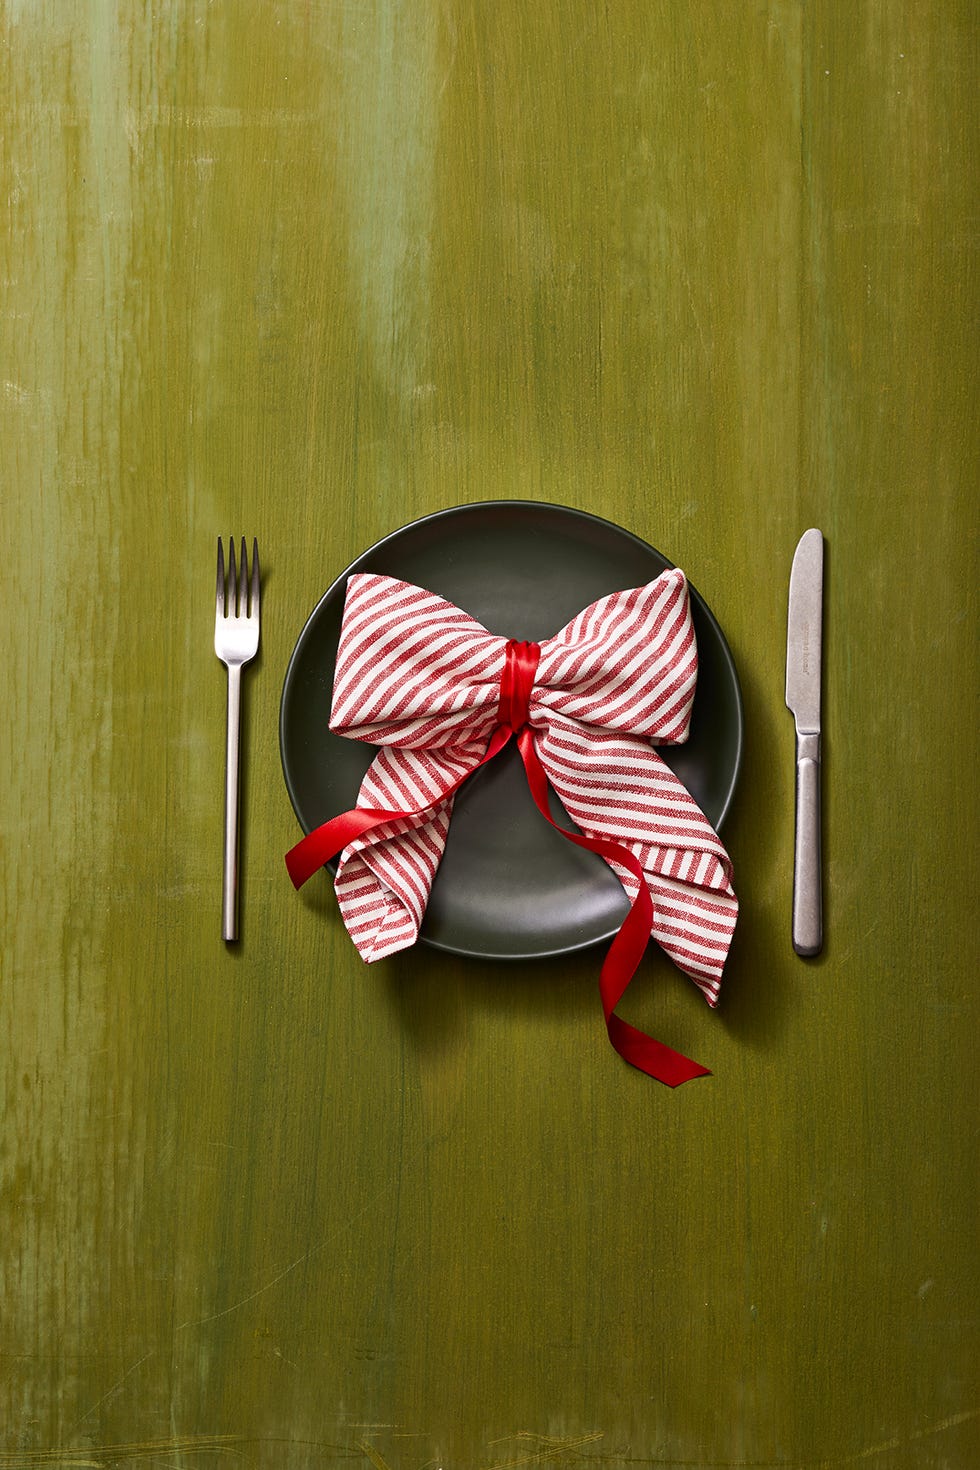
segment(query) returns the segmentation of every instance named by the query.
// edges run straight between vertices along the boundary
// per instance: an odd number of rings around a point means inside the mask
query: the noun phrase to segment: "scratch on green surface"
[[[980,1407],[955,1414],[904,1437],[895,1437],[847,1456],[802,1464],[799,1470],[839,1470],[843,1467],[862,1463],[894,1450],[898,1450],[961,1425],[980,1418]]]
[[[356,1447],[369,1459],[376,1470],[392,1470],[380,1452],[363,1440],[359,1440]]]
[[[980,1419],[980,1407],[952,1415],[905,1436],[896,1436],[849,1454],[817,1459],[731,1459],[681,1458],[674,1456],[592,1455],[578,1453],[584,1446],[604,1437],[601,1431],[570,1439],[549,1437],[525,1431],[507,1439],[492,1441],[489,1447],[510,1441],[538,1445],[537,1450],[502,1461],[496,1459],[484,1470],[514,1470],[529,1465],[556,1464],[566,1456],[573,1457],[575,1462],[610,1467],[658,1467],[662,1470],[845,1470],[849,1467],[868,1463],[883,1455],[903,1449],[962,1425]]]
[[[527,1452],[503,1461],[495,1460],[489,1470],[515,1470],[519,1467],[556,1463],[568,1456],[580,1461],[583,1457],[578,1453],[584,1446],[595,1443],[604,1438],[604,1431],[596,1431],[573,1437],[553,1437],[527,1431],[523,1431],[503,1440],[492,1441],[488,1447],[512,1441],[527,1448]]]
[[[135,1461],[150,1460],[163,1454],[234,1453],[246,1442],[240,1435],[189,1435],[162,1439],[113,1444],[87,1448],[59,1448],[25,1451],[0,1451],[0,1467],[4,1470],[32,1470],[36,1467],[49,1466],[71,1467],[75,1470],[103,1470],[107,1466],[130,1460]]]

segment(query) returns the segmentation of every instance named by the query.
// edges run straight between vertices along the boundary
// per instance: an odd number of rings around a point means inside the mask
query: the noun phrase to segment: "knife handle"
[[[820,953],[823,940],[821,855],[821,776],[819,735],[799,735],[797,743],[796,811],[796,831],[792,931],[793,946],[798,955],[811,956]]]

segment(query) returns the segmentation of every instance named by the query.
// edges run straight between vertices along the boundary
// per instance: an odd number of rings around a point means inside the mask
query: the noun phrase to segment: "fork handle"
[[[238,902],[239,838],[238,834],[239,796],[241,676],[241,665],[228,666],[228,682],[224,837],[223,895],[222,902],[222,936],[225,941],[236,941],[238,937]]]

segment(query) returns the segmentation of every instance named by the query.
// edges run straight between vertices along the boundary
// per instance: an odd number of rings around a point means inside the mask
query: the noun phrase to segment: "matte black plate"
[[[492,501],[458,507],[427,516],[389,535],[358,557],[324,594],[300,635],[286,673],[280,712],[280,752],[290,799],[305,832],[352,806],[376,748],[332,734],[328,727],[333,674],[348,575],[369,570],[417,584],[458,604],[496,635],[539,642],[555,634],[583,608],[599,597],[650,581],[672,565],[660,552],[610,522],[570,508],[539,502]],[[510,746],[462,787],[457,796],[446,849],[429,901],[420,937],[438,948],[469,956],[517,959],[566,953],[612,937],[628,907],[621,885],[602,859],[575,847],[550,828],[533,806],[517,751]],[[691,588],[692,610],[699,652],[699,677],[688,744],[660,751],[717,829],[729,808],[740,764],[743,730],[741,695],[734,663],[721,629],[701,597]],[[570,825],[558,802],[553,801],[556,818]]]

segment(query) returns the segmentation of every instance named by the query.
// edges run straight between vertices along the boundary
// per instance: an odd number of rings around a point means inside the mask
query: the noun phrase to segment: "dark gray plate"
[[[393,533],[359,556],[326,591],[301,633],[287,669],[280,712],[281,758],[290,799],[305,832],[351,806],[376,748],[334,735],[328,728],[333,673],[348,575],[369,570],[415,583],[458,604],[497,635],[539,642],[556,633],[583,608],[599,597],[648,582],[672,565],[661,553],[612,523],[570,508],[535,502],[493,500],[431,514]],[[438,948],[469,956],[517,959],[566,953],[612,937],[628,908],[621,885],[602,858],[577,848],[553,831],[534,808],[517,751],[509,747],[458,792],[445,853],[429,901],[420,937]],[[734,662],[718,623],[692,586],[692,609],[699,651],[699,677],[688,744],[660,751],[717,829],[729,808],[740,764],[743,730],[742,702]],[[557,800],[553,801],[555,818],[570,825]]]

